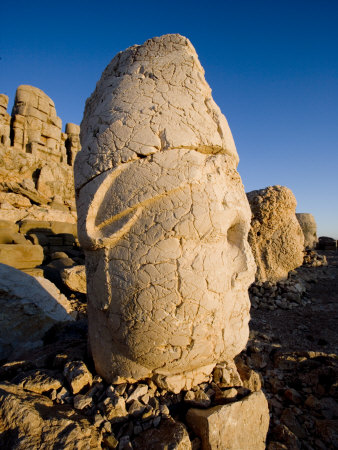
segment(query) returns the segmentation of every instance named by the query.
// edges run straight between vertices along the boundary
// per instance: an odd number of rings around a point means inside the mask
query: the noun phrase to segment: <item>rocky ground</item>
[[[0,447],[5,449],[44,448],[154,448],[200,449],[201,442],[187,422],[187,412],[191,407],[205,408],[215,405],[227,405],[250,397],[250,392],[260,391],[261,381],[269,404],[271,420],[267,443],[268,450],[287,449],[338,449],[338,331],[337,327],[338,303],[338,252],[325,252],[328,265],[320,265],[325,263],[324,254],[310,258],[307,265],[292,273],[287,281],[277,285],[264,284],[251,287],[251,297],[258,297],[253,302],[250,339],[246,349],[236,360],[237,367],[217,367],[209,381],[190,391],[172,394],[157,388],[150,379],[135,385],[108,385],[97,375],[87,351],[87,325],[83,298],[73,294],[73,301],[78,304],[78,321],[54,328],[45,336],[44,347],[21,356],[20,360],[4,361],[0,368]]]
[[[268,441],[268,449],[331,449],[338,448],[338,325],[338,251],[320,252],[327,257],[328,266],[310,267],[302,266],[292,276],[307,287],[304,297],[305,302],[289,307],[270,309],[266,306],[251,309],[251,338],[244,354],[248,364],[260,373],[264,380],[264,391],[268,399],[271,417]]]

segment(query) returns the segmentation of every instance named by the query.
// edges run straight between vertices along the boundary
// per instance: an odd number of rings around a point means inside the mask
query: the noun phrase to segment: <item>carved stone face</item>
[[[226,120],[209,96],[203,103],[213,106],[206,120],[220,116],[217,137],[207,135],[200,144],[186,145],[186,137],[182,136],[182,145],[168,145],[144,155],[139,154],[122,163],[114,162],[110,156],[98,160],[95,155],[91,178],[86,175],[90,152],[80,152],[76,164],[78,195],[79,239],[85,249],[88,285],[88,307],[90,344],[97,371],[108,380],[136,380],[147,377],[154,377],[158,383],[177,391],[200,382],[210,373],[217,362],[229,361],[244,348],[248,337],[249,303],[247,290],[254,277],[255,267],[247,239],[251,214],[240,178],[236,170],[237,156],[231,136],[224,139],[224,135],[231,132],[225,126]],[[174,36],[182,47],[180,51],[192,55],[191,45],[185,38]],[[88,133],[91,118],[86,115],[81,129]],[[92,113],[93,96],[100,97],[96,91],[86,106]],[[172,36],[157,37],[169,46]],[[169,134],[164,126],[159,136],[168,138]],[[220,146],[216,147],[210,144],[211,139],[219,140]],[[199,84],[210,94],[204,79]],[[98,167],[107,168],[97,175]],[[150,46],[149,41],[139,48]],[[187,105],[186,117],[191,106]],[[90,138],[82,137],[84,142]]]

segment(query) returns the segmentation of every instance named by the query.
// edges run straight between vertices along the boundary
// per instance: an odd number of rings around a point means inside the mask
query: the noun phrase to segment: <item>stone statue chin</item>
[[[75,161],[79,239],[86,252],[88,293],[89,342],[97,371],[109,382],[134,381],[149,377],[165,388],[177,392],[202,382],[208,377],[217,362],[230,361],[245,347],[248,337],[249,306],[248,289],[254,278],[255,266],[247,240],[251,213],[237,169],[238,156],[226,120],[213,100],[195,51],[187,39],[178,35],[167,35],[149,40],[141,46],[134,46],[117,55],[106,69],[87,104],[81,128],[82,150]]]

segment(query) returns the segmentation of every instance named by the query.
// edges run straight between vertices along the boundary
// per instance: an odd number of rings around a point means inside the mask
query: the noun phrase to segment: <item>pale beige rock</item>
[[[31,245],[26,244],[0,244],[0,263],[9,265],[18,269],[33,268],[43,263],[44,256],[43,249],[40,245]]]
[[[141,46],[134,46],[117,55],[106,69],[87,103],[81,129],[82,148],[75,161],[79,239],[86,252],[90,346],[98,373],[111,382],[131,381],[154,376],[159,385],[175,392],[186,389],[206,379],[217,362],[231,360],[244,348],[248,337],[249,305],[247,290],[253,279],[255,267],[247,239],[250,217],[250,211],[236,167],[238,160],[236,149],[226,120],[213,100],[195,51],[189,40],[179,35],[167,35],[149,40]]]
[[[158,428],[152,428],[143,432],[133,440],[133,448],[138,449],[142,449],[147,448],[147,450],[167,449],[180,450],[191,450],[192,448],[188,433],[185,427],[182,423],[174,421],[172,418],[162,420]]]
[[[66,133],[67,137],[65,141],[65,145],[67,154],[67,162],[69,165],[73,165],[76,156],[78,152],[81,148],[80,139],[80,126],[72,123],[67,123],[66,126]]]
[[[79,265],[69,268],[65,268],[61,273],[61,277],[63,282],[67,287],[73,291],[80,292],[86,294],[87,290],[86,279],[86,273],[84,265]]]
[[[304,247],[307,248],[313,249],[316,245],[318,241],[317,234],[317,225],[315,220],[312,214],[308,213],[296,213],[296,217],[300,225],[304,235]]]
[[[187,414],[186,419],[188,424],[201,440],[203,450],[229,449],[230,450],[264,450],[266,437],[269,425],[269,412],[267,400],[261,390],[251,394],[240,401],[207,409],[190,409]]]
[[[71,387],[73,394],[77,394],[79,392],[85,387],[91,386],[92,382],[92,376],[87,367],[83,361],[71,361],[65,364],[64,370],[64,374],[67,380]]]
[[[0,359],[19,356],[21,353],[43,345],[43,336],[52,326],[58,323],[73,320],[74,311],[70,303],[50,281],[42,278],[34,278],[18,270],[4,264],[0,264],[0,308],[1,312],[0,317]]]
[[[65,161],[66,149],[62,146],[61,133],[61,119],[56,116],[55,106],[53,101],[41,90],[35,87],[26,85],[22,85],[17,88],[15,100],[12,113],[14,130],[13,137],[13,146],[18,149],[23,150],[27,153],[38,155],[43,159],[48,159],[61,162]]]
[[[101,436],[97,429],[84,417],[76,413],[74,409],[67,405],[56,405],[46,396],[26,391],[14,385],[3,382],[0,386],[0,447],[20,450],[35,449],[101,449]]]
[[[256,280],[262,282],[267,281],[276,282],[281,280],[287,278],[288,272],[302,265],[303,259],[304,237],[301,229],[295,215],[296,205],[296,200],[291,190],[283,186],[271,186],[264,189],[253,191],[246,194],[248,198],[252,212],[251,227],[248,238],[257,265]]]
[[[11,117],[10,116],[7,112],[8,100],[10,99],[4,94],[0,94],[0,146],[2,145],[6,146],[10,144],[10,121]]]

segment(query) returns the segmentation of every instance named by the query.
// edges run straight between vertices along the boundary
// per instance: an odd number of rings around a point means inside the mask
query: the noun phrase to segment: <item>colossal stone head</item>
[[[317,225],[315,219],[312,214],[308,213],[296,213],[296,217],[300,225],[304,235],[304,247],[306,248],[313,249],[316,245],[318,241],[317,234]]]
[[[227,121],[213,100],[196,53],[189,40],[179,35],[164,35],[119,53],[106,68],[92,95],[87,101],[81,128],[81,149],[75,161],[79,239],[86,252],[86,265],[88,284],[89,341],[97,371],[109,382],[130,381],[151,377],[161,386],[174,391],[190,387],[208,377],[217,362],[232,360],[244,347],[248,337],[249,303],[247,289],[254,279],[255,265],[247,239],[251,213],[237,169],[238,157]]]
[[[284,186],[276,185],[247,193],[248,200],[252,211],[251,227],[248,238],[257,265],[256,280],[260,282],[270,281],[274,283],[287,278],[290,271],[302,265],[303,261],[304,237],[302,230],[297,220],[295,211],[297,204],[296,198],[290,189]]]

